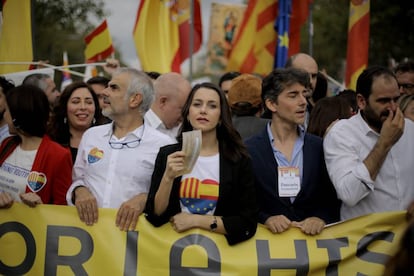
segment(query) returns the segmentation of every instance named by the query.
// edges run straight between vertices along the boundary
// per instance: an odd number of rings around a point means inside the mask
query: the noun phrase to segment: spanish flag
[[[347,87],[355,90],[357,78],[367,66],[368,62],[369,39],[370,9],[370,0],[350,0],[350,8],[348,32],[347,54],[345,83]]]
[[[86,62],[95,62],[106,59],[108,57],[114,52],[114,47],[113,49],[112,41],[106,20],[104,20],[98,27],[85,37],[85,41],[86,45],[85,54]]]
[[[134,40],[138,54],[143,70],[148,71],[156,71],[161,73],[170,72],[180,72],[180,65],[190,54],[189,48],[190,42],[189,31],[190,33],[190,1],[145,0],[141,0],[137,15],[133,33]],[[194,48],[193,52],[199,51],[202,40],[202,29],[200,11],[200,4],[198,0],[194,0]]]
[[[2,19],[3,23],[1,27],[0,38],[0,61],[5,62],[32,62],[33,58],[32,38],[31,21],[31,0],[0,0],[0,6],[2,3]],[[0,74],[11,73],[21,71],[25,71],[29,69],[29,65],[9,65],[0,65]]]
[[[238,71],[244,73],[256,73],[266,75],[272,70],[274,61],[274,55],[277,39],[277,35],[274,29],[274,22],[277,16],[278,6],[277,0],[250,0],[247,7],[231,53],[226,71]]]

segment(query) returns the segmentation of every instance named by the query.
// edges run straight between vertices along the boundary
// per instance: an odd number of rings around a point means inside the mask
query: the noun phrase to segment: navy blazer
[[[248,239],[254,236],[257,227],[258,209],[257,205],[253,171],[250,158],[246,157],[241,159],[237,162],[233,162],[225,158],[223,151],[220,146],[219,169],[220,176],[219,191],[219,196],[214,214],[221,217],[227,233],[225,236],[230,245],[238,243]],[[158,189],[165,170],[168,155],[181,149],[181,143],[161,147],[156,160],[145,211],[145,215],[149,222],[157,227],[169,222],[169,218],[182,211],[179,200],[179,192],[181,177],[175,178],[171,192],[168,206],[164,213],[158,216],[154,213],[154,202],[156,193]]]
[[[278,165],[273,153],[273,151],[266,127],[261,133],[246,140],[245,143],[252,159],[253,168],[255,173],[255,180],[258,197],[259,207],[259,222],[263,224],[271,216],[280,215],[284,215],[289,219],[293,221],[300,221],[313,216],[320,218],[327,223],[339,221],[340,202],[337,197],[336,192],[332,184],[328,175],[324,158],[323,146],[323,142],[321,138],[311,134],[305,133],[303,149],[303,174],[302,178],[301,189],[292,204],[289,197],[278,197]]]

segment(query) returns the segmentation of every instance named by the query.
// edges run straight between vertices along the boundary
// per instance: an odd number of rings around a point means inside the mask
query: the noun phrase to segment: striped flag
[[[0,37],[0,61],[5,62],[9,61],[12,62],[32,62],[33,58],[32,38],[31,21],[31,0],[2,0],[0,3],[2,6],[2,23]],[[0,74],[4,74],[9,73],[28,70],[30,65],[0,65]]]
[[[368,61],[369,39],[369,32],[370,16],[369,12],[370,8],[370,0],[350,0],[350,8],[348,32],[347,54],[346,69],[345,83],[348,88],[355,90],[357,78],[363,70],[367,67]]]
[[[229,59],[226,71],[238,71],[244,73],[256,73],[264,75],[268,74],[273,69],[274,54],[277,36],[274,27],[274,21],[277,15],[278,5],[277,0],[249,0],[247,8],[232,50]]]
[[[114,52],[112,41],[106,20],[104,20],[98,27],[85,37],[86,48],[85,49],[85,56],[86,62],[95,62],[106,59],[108,57]]]
[[[288,55],[289,57],[295,54],[300,52],[300,40],[301,28],[303,24],[307,21],[309,14],[309,7],[313,0],[292,0],[292,9],[290,21],[289,36],[289,46]]]
[[[67,86],[72,83],[72,80],[68,69],[66,67],[62,72],[62,76],[61,91]],[[63,54],[63,66],[67,66],[69,65],[67,52],[65,51]]]
[[[275,29],[277,30],[278,36],[277,53],[275,56],[274,68],[283,68],[286,62],[288,57],[289,41],[289,25],[291,9],[291,0],[279,0],[279,7],[278,14],[277,18],[275,22]]]
[[[156,71],[161,73],[170,72],[180,72],[181,63],[190,55],[189,47],[190,43],[190,39],[189,35],[190,31],[190,1],[157,0],[141,0],[138,10],[133,33],[134,40],[138,54],[143,70],[148,71]],[[194,53],[200,49],[202,40],[202,30],[200,10],[200,1],[194,0]]]

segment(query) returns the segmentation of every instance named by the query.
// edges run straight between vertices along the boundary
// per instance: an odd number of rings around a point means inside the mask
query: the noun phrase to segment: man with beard
[[[10,89],[14,88],[14,84],[5,79],[4,77],[0,76],[0,143],[6,138],[10,135],[8,125],[4,119],[4,114],[6,110],[6,94]]]
[[[400,93],[395,75],[386,67],[374,66],[363,71],[357,81],[356,93],[358,106],[361,110],[358,114],[348,119],[337,122],[325,137],[324,146],[325,157],[328,171],[331,179],[337,191],[338,197],[342,200],[341,213],[341,219],[348,219],[370,213],[397,210],[405,210],[414,198],[414,187],[413,183],[414,175],[413,163],[414,145],[413,141],[414,135],[414,123],[404,117],[397,103]]]
[[[114,72],[107,88],[103,90],[104,101],[106,105],[102,111],[103,115],[111,119],[111,123],[90,128],[83,134],[78,150],[77,157],[73,169],[73,182],[67,193],[66,198],[69,205],[75,205],[80,219],[88,225],[92,225],[98,221],[98,208],[118,208],[115,224],[121,231],[134,230],[139,216],[144,209],[156,158],[160,147],[174,142],[174,140],[150,127],[144,125],[143,118],[152,103],[154,96],[152,81],[144,72],[128,68],[121,68]]]

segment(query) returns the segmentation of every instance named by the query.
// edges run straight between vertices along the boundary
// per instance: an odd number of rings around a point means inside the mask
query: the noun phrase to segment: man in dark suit
[[[299,69],[289,68],[291,69],[276,69],[264,78],[262,85],[262,97],[266,108],[272,115],[271,121],[261,133],[248,139],[246,143],[251,156],[255,175],[260,207],[259,222],[265,224],[271,232],[276,233],[284,232],[293,226],[299,228],[306,234],[312,235],[319,234],[327,223],[331,223],[339,220],[339,203],[333,186],[327,173],[323,152],[322,139],[304,132],[303,127],[307,103],[305,95],[310,87],[310,81],[307,73]]]

